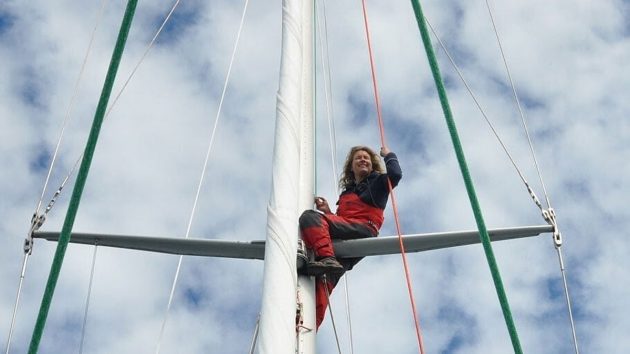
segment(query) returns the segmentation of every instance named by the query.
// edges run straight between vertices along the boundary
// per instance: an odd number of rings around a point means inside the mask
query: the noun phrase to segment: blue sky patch
[[[29,167],[31,171],[36,172],[47,171],[49,167],[50,162],[52,159],[52,154],[45,146],[41,146],[38,150],[37,154],[36,154],[35,158],[30,161]]]
[[[198,21],[199,13],[193,6],[179,6],[173,13],[161,33],[156,42],[157,45],[166,45],[175,42],[186,33],[187,29],[193,26]],[[154,26],[157,30],[162,24],[165,19],[161,16],[154,18]]]
[[[428,145],[431,143],[429,134],[423,127],[423,123],[418,123],[417,118],[415,121],[403,119],[396,115],[396,113],[388,110],[384,112],[384,116],[388,118],[384,121],[386,137],[388,141],[395,137],[395,141],[390,148],[396,152],[409,151],[415,154],[419,154],[425,161],[429,158],[426,153]]]
[[[18,87],[19,92],[19,96],[24,103],[30,106],[37,108],[43,107],[42,97],[41,90],[41,79],[36,76],[37,74],[33,70],[29,69],[24,71],[21,75],[22,79]]]
[[[360,126],[368,123],[371,114],[374,114],[373,109],[371,103],[363,101],[360,97],[350,94],[347,98],[347,102],[349,103],[352,112],[351,121],[351,126]]]
[[[4,33],[8,31],[13,25],[14,19],[14,17],[8,13],[2,10],[0,10],[0,36],[4,35]]]
[[[458,324],[451,335],[448,343],[442,352],[447,354],[459,352],[462,347],[470,345],[474,341],[476,329],[476,324],[475,320],[472,316],[461,310],[453,303],[452,306],[446,307],[442,307],[439,312],[438,317],[442,320],[448,320],[450,321],[456,319]]]
[[[546,288],[550,298],[556,300],[560,298],[562,296],[564,296],[564,292],[563,287],[560,281],[556,278],[548,278],[546,282]]]
[[[592,200],[588,182],[582,178],[575,176],[565,182],[564,186],[568,192],[578,198],[583,200],[585,199]]]
[[[191,287],[187,287],[184,291],[184,295],[186,302],[186,304],[193,308],[198,308],[202,299],[204,296],[204,290],[197,288]]]

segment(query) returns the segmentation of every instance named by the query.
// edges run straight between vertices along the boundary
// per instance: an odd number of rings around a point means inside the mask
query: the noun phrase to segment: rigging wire
[[[46,287],[29,347],[29,353],[37,353],[54,293],[70,238],[89,171],[98,139],[101,130],[105,112],[119,66],[134,15],[137,5],[137,0],[129,0],[127,4],[107,73],[86,146],[85,152],[73,191],[58,242]]]
[[[25,251],[17,294],[6,349],[6,353],[8,354],[10,347],[20,297],[28,259],[32,251],[33,240],[32,239],[32,233],[41,227],[45,220],[47,215],[54,205],[61,192],[83,159],[84,153],[79,156],[69,173],[68,173],[48,204],[43,214],[39,216],[39,213],[58,153],[63,136],[67,125],[71,117],[71,112],[77,95],[80,82],[83,76],[84,71],[92,46],[95,35],[108,0],[103,0],[97,19],[79,75],[75,85],[75,89],[65,116],[60,136],[57,143],[40,198],[38,202],[33,215],[31,228],[28,237],[25,241],[24,251]],[[151,48],[180,1],[181,0],[177,0],[138,62],[111,104],[104,117],[107,117],[124,90]]]
[[[143,53],[143,54],[134,67],[132,71],[115,97],[106,113],[106,117],[109,115],[120,97],[132,78],[147,55],[164,28],[166,24],[170,19],[175,10],[179,4],[181,0],[176,0],[171,9],[163,21],[161,25],[158,29]]]
[[[79,350],[79,354],[83,354],[83,350],[86,328],[89,308],[92,288],[94,275],[95,266],[98,246],[98,241],[99,240],[95,241],[93,254],[88,288],[87,292],[85,308],[84,315],[81,332],[80,346]]]
[[[217,129],[222,107],[230,77],[232,68],[238,47],[248,6],[249,0],[245,0],[245,2],[238,30],[226,76],[213,128],[211,134],[203,166],[191,212],[188,222],[186,233],[184,238],[188,240],[199,198],[211,152],[214,144],[214,140]],[[159,353],[164,332],[169,313],[173,300],[178,278],[180,273],[183,255],[180,255],[170,293],[168,302],[157,343],[156,354]]]
[[[535,204],[542,211],[546,221],[549,217],[545,215],[545,210],[537,196],[518,165],[509,151],[507,146],[490,120],[470,86],[464,77],[461,71],[435,29],[430,22],[425,16],[425,20],[450,62],[462,82],[491,130],[512,164]],[[546,190],[544,195],[547,195]],[[546,198],[548,203],[550,201]]]
[[[330,313],[331,321],[333,328],[334,336],[335,334],[336,343],[339,354],[342,354],[339,338],[337,331],[336,325],[334,319],[331,302],[330,299],[330,292],[328,286],[327,276],[323,275],[321,279],[322,279],[323,284],[325,291],[327,299],[329,311]]]
[[[492,12],[491,8],[487,0],[486,3],[493,27],[495,33],[514,97],[520,114],[521,120],[527,136],[530,149],[546,199],[548,209],[544,209],[536,195],[516,163],[477,99],[446,47],[427,18],[425,19],[435,37],[462,81],[489,126],[513,165],[535,203],[542,212],[544,219],[554,227],[554,241],[558,256],[564,289],[565,297],[568,307],[569,318],[571,324],[574,348],[576,353],[579,354],[577,339],[570,298],[568,288],[564,263],[560,247],[562,242],[560,234],[557,229],[557,223],[555,219],[555,214],[551,206],[550,200],[546,189],[544,183],[534,151],[531,139],[520,103],[509,69]]]
[[[426,22],[440,45],[440,46],[445,53],[453,67],[475,103],[481,114],[506,154],[526,188],[531,198],[539,209],[544,212],[544,210],[537,196],[514,159],[498,132],[490,120],[462,73],[445,45],[430,22],[428,18],[425,17]]]
[[[259,332],[260,320],[260,314],[258,314],[256,322],[254,332],[252,340],[250,347],[249,354],[254,354],[255,347],[257,340]]]
[[[391,181],[387,179],[392,202],[393,211],[400,247],[403,264],[412,310],[419,350],[420,354],[424,354],[424,346],[422,338],[418,314],[416,307],[408,264],[402,237],[402,233],[400,227],[400,223],[396,200]],[[381,146],[386,147],[384,131],[384,125],[382,115],[375,71],[375,67],[371,43],[366,5],[366,1],[362,0],[362,6],[370,63],[371,73],[378,121],[380,136]]]
[[[509,151],[504,141],[503,141],[495,127],[490,120],[475,94],[472,90],[464,76],[445,45],[427,17],[424,17],[430,29],[448,58],[451,64],[469,93],[474,102],[491,130],[503,149],[524,184],[529,188],[529,184],[524,176],[524,175]]]
[[[568,307],[568,312],[572,329],[573,342],[575,351],[576,354],[579,354],[579,349],[577,339],[576,331],[573,317],[572,310],[571,302],[568,290],[567,278],[565,272],[565,266],[563,260],[561,249],[560,247],[556,247],[562,277],[563,281],[563,285],[565,290],[565,299],[567,303]]]
[[[331,145],[331,162],[334,186],[337,186],[334,196],[338,194],[339,190],[337,181],[338,177],[336,166],[337,156],[337,151],[336,132],[334,122],[332,95],[331,73],[330,66],[328,40],[327,20],[325,4],[325,0],[322,0],[323,10],[323,23],[324,31],[322,35],[319,14],[317,17],[317,28],[320,33],[321,59],[322,69],[325,74],[324,77],[324,85],[326,109],[329,132],[329,138]]]
[[[551,205],[538,163],[535,152],[534,151],[532,142],[527,125],[521,105],[515,87],[504,52],[491,9],[488,0],[485,1],[488,10],[493,27],[494,31],[503,61],[510,84],[512,91],[514,99],[516,103],[527,138],[531,154],[546,198],[547,206],[549,209]]]
[[[336,134],[332,95],[332,78],[330,66],[330,61],[328,39],[326,1],[322,0],[322,9],[316,13],[317,27],[319,35],[321,50],[321,57],[320,61],[322,65],[322,70],[324,74],[324,84],[326,111],[329,133],[329,138],[331,154],[331,164],[333,187],[333,195],[338,195],[340,191],[338,182],[337,165],[337,147]],[[346,317],[348,328],[348,334],[350,349],[350,354],[354,353],[352,324],[350,310],[348,278],[349,274],[347,272],[343,277],[346,311]],[[324,18],[320,23],[320,16]],[[322,29],[321,22],[323,22],[323,34]]]
[[[34,211],[29,232],[24,244],[24,254],[17,293],[7,341],[5,354],[8,354],[10,349],[21,293],[25,276],[28,259],[32,253],[33,243],[32,234],[43,225],[47,214],[54,203],[61,190],[60,188],[56,191],[51,202],[47,206],[44,213],[41,216],[39,213],[58,154],[61,143],[68,123],[71,118],[71,112],[74,105],[83,76],[88,59],[90,55],[96,32],[102,19],[103,14],[108,0],[103,0],[95,21],[95,25],[92,31],[89,43],[79,73],[78,77],[75,83],[74,90],[63,121],[61,130],[45,180],[40,197]]]
[[[503,141],[499,135],[480,104],[448,50],[426,16],[425,19],[435,37],[462,81],[481,113],[505,152],[509,158],[521,179],[525,185],[530,195],[535,203],[542,212],[544,217],[554,228],[554,238],[555,248],[557,252],[563,283],[565,298],[567,303],[569,319],[571,325],[574,347],[576,354],[579,354],[575,325],[572,312],[572,308],[569,294],[565,268],[562,253],[560,247],[562,243],[561,236],[558,230],[555,218],[555,213],[552,208],[544,210],[537,196],[525,178],[519,167],[515,162]]]
[[[56,162],[60,146],[68,123],[71,118],[71,113],[79,91],[79,87],[82,80],[89,56],[91,52],[96,32],[101,22],[105,7],[106,7],[108,0],[103,0],[99,11],[97,17],[83,61],[80,69],[79,74],[74,86],[74,90],[64,118],[60,135],[55,148],[51,162],[40,197],[34,215],[38,215],[52,172],[55,162]]]
[[[449,104],[448,99],[435,54],[431,41],[422,9],[418,0],[412,0],[412,4],[425,51],[430,65],[433,78],[435,82],[444,115],[449,131],[455,152],[462,175],[479,233],[489,267],[502,310],[505,321],[515,353],[522,353],[520,343],[500,274],[480,206],[475,191],[472,179],[470,175],[461,143]]]
[[[115,106],[122,94],[141,65],[160,34],[170,19],[173,13],[179,4],[181,0],[176,0],[169,12],[156,32],[140,58],[123,84],[120,90],[119,90],[109,106],[105,114],[105,119],[107,118]],[[83,153],[80,154],[75,163],[66,176],[55,194],[49,203],[43,216],[47,215],[47,214],[55,203],[57,197],[58,197],[68,181],[78,167],[83,157]]]
[[[346,309],[346,313],[347,323],[349,331],[349,336],[350,354],[354,354],[353,335],[351,316],[350,310],[349,289],[349,275],[346,271],[346,273],[343,278],[344,280],[345,297]]]
[[[22,265],[22,269],[18,288],[17,292],[15,305],[14,308],[10,327],[5,353],[9,354],[10,347],[14,328],[21,292],[27,264],[29,257],[27,252],[25,252],[23,259]]]
[[[23,280],[25,275],[26,265],[29,256],[32,251],[32,233],[41,227],[47,216],[56,202],[57,199],[83,158],[84,153],[81,153],[55,193],[49,202],[43,214],[39,216],[39,212],[58,153],[59,148],[67,125],[71,117],[71,111],[78,93],[78,89],[92,46],[95,35],[108,0],[103,0],[97,19],[80,72],[79,77],[75,85],[75,91],[71,99],[64,121],[60,136],[56,146],[49,170],[48,171],[42,192],[33,216],[31,229],[28,237],[25,241],[25,253],[16,302],[7,345],[6,350],[8,354],[15,321],[15,314],[17,311]],[[177,0],[166,17],[127,79],[115,97],[105,115],[106,119],[125,89],[143,61],[181,0]]]
[[[514,99],[518,108],[522,124],[527,137],[530,150],[539,179],[544,192],[547,205],[547,209],[542,211],[546,221],[554,227],[553,238],[554,242],[554,246],[557,252],[563,283],[564,290],[572,332],[573,342],[575,353],[579,354],[579,349],[578,345],[575,325],[573,317],[569,292],[566,276],[565,268],[561,251],[562,239],[558,227],[554,209],[552,208],[549,196],[547,192],[540,168],[534,150],[532,141],[516,90],[503,48],[490,4],[488,0],[485,1],[500,51],[506,72],[510,82]]]

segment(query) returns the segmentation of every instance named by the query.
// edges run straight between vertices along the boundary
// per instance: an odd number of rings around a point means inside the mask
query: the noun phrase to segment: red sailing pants
[[[325,214],[312,210],[306,210],[301,216],[299,221],[302,237],[307,247],[313,250],[317,259],[328,257],[335,257],[335,255],[332,243],[332,239],[351,239],[375,237],[378,233],[375,227],[366,221],[346,218],[332,214]],[[317,279],[316,284],[316,320],[318,329],[324,318],[326,309],[328,305],[328,296],[326,293],[325,285],[321,279]],[[330,294],[334,288],[338,281],[340,276],[334,277],[327,276],[328,293]],[[341,262],[347,270],[350,268],[361,259],[351,259],[346,262],[342,259]]]

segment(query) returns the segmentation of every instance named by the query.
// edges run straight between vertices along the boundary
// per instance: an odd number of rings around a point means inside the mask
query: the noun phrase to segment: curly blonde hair
[[[361,151],[365,151],[370,155],[371,159],[372,166],[372,170],[380,173],[384,173],[385,171],[381,162],[380,156],[377,154],[370,148],[366,146],[353,146],[350,150],[347,156],[344,164],[343,171],[341,177],[339,181],[339,187],[343,190],[354,182],[355,177],[352,171],[352,164],[353,158],[356,152]]]

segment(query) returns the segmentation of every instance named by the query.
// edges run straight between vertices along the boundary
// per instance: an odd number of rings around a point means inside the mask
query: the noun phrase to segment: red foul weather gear
[[[340,196],[336,214],[326,214],[311,210],[306,210],[301,216],[299,221],[302,238],[308,248],[312,249],[317,259],[328,257],[335,257],[332,241],[334,239],[352,239],[376,237],[383,222],[383,211],[386,206],[389,193],[388,178],[391,183],[393,189],[403,176],[397,158],[393,152],[384,157],[387,173],[383,174],[373,172],[360,182],[348,185]],[[329,274],[327,278],[328,295],[326,291],[326,286],[321,279],[316,279],[316,317],[317,329],[322,324],[328,304],[328,296],[333,290],[342,274]],[[350,270],[361,258],[338,259],[346,270]]]

